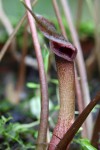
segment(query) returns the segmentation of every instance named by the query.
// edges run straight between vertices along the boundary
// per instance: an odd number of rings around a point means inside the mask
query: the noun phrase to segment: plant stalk
[[[59,25],[60,28],[63,36],[67,39],[66,31],[63,24],[61,15],[59,9],[58,5],[56,0],[52,0],[53,5],[57,18]]]
[[[47,137],[48,120],[49,107],[47,106],[49,105],[48,102],[49,102],[48,99],[48,88],[47,84],[46,77],[44,69],[43,61],[41,52],[39,43],[36,29],[34,21],[32,16],[28,10],[27,9],[27,14],[30,27],[32,35],[32,38],[34,45],[37,59],[39,71],[40,81],[41,97],[41,109],[40,124],[38,135],[37,146],[37,150],[45,150],[46,148],[47,147],[43,144],[46,143]],[[31,9],[31,5],[30,0],[25,0],[26,5]]]
[[[91,143],[95,148],[99,149],[100,143],[99,144],[100,134],[100,111],[99,109],[98,115],[96,119],[96,121],[94,125],[93,133],[91,141]]]
[[[52,138],[49,146],[49,150],[54,150],[57,145],[63,137],[64,135],[73,123],[74,119],[75,103],[75,83],[74,66],[74,62],[68,62],[68,61],[64,59],[59,57],[60,56],[55,56],[56,60],[57,71],[59,83],[59,88],[60,104],[60,108],[58,118],[57,124],[55,128],[54,129]]]

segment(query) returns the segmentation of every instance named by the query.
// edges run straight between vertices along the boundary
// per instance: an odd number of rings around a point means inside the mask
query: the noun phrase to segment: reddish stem
[[[99,144],[100,134],[100,109],[95,123],[92,137],[91,143],[95,148],[99,149],[100,143]]]
[[[77,9],[76,20],[76,24],[77,32],[79,30],[81,18],[82,18],[83,4],[83,0],[79,0],[77,1],[78,5],[77,3]]]
[[[62,22],[62,18],[60,13],[58,5],[56,1],[57,0],[52,0],[53,5],[57,18],[61,31],[63,36],[67,39],[67,37],[65,29]]]
[[[22,55],[20,63],[19,74],[18,82],[17,83],[16,90],[18,93],[18,102],[20,99],[19,98],[21,97],[19,97],[21,93],[23,90],[25,80],[26,68],[24,61],[25,57],[27,53],[27,48],[28,44],[27,46],[28,42],[27,44],[28,37],[27,28],[27,24],[25,24],[25,26],[23,38],[23,42]]]
[[[37,32],[36,29],[34,21],[32,16],[28,10],[27,11],[28,19],[32,35],[32,37],[35,49],[38,65],[39,71],[40,80],[41,92],[41,110],[40,123],[38,138],[38,142],[37,140],[38,144],[37,149],[40,150],[44,149],[43,150],[46,148],[44,144],[43,146],[43,143],[46,143],[47,132],[48,124],[48,109],[49,111],[48,106],[48,88],[47,84],[46,79],[44,68],[42,56],[39,43],[38,40]],[[31,9],[31,5],[30,0],[25,0],[26,5]]]
[[[84,109],[84,104],[82,96],[81,88],[78,77],[77,69],[75,67],[75,85],[76,89],[77,101],[79,113],[80,115],[81,113]],[[82,133],[82,137],[87,137],[87,131],[86,124],[85,122],[82,126],[83,128]]]

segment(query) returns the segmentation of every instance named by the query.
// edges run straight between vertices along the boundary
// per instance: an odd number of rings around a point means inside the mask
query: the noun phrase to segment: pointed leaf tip
[[[55,28],[53,24],[54,23],[52,23],[48,20],[43,17],[44,16],[39,15],[35,15],[25,3],[23,1],[24,6],[25,6],[34,18],[36,22],[37,23],[39,28],[46,38],[47,37],[50,41],[50,47],[53,52],[58,56],[67,60],[68,61],[73,61],[75,58],[77,53],[77,49],[69,42],[63,37],[63,35],[57,33]]]

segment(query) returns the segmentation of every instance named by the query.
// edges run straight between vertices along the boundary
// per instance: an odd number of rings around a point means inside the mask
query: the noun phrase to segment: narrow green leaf
[[[50,82],[55,84],[58,85],[58,80],[56,79],[51,79]]]
[[[32,82],[28,83],[25,85],[29,88],[36,88],[34,89],[39,88],[40,88],[40,85],[35,83],[30,83]]]
[[[98,150],[94,147],[93,147],[88,139],[77,139],[76,138],[75,143],[78,143],[80,146],[81,144],[82,150]]]
[[[48,71],[49,61],[49,55],[50,55],[48,50],[45,44],[44,47],[44,48],[42,52],[44,62],[44,66],[46,73]]]
[[[94,147],[93,147],[88,139],[80,139],[79,141],[83,149],[83,150],[87,150],[85,149],[90,150],[98,150]]]

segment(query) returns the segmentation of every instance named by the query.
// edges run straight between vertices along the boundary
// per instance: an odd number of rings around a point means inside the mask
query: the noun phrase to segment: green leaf
[[[33,97],[30,101],[30,109],[33,115],[37,117],[38,118],[40,118],[41,107],[40,104],[40,97],[39,96],[37,97]],[[51,110],[53,107],[53,105],[51,101],[49,99],[49,109]]]
[[[83,150],[98,150],[94,147],[93,147],[88,139],[77,139],[76,142],[77,143],[81,145],[82,149]]]
[[[17,123],[13,126],[14,128],[13,127],[14,131],[21,133],[29,130],[29,128],[31,128],[39,124],[39,121],[35,121],[37,122],[34,122],[26,124],[21,124]]]
[[[3,116],[1,116],[1,121],[5,122],[4,123],[4,124],[13,118],[11,117],[9,117],[7,118]]]
[[[40,84],[33,83],[29,82],[31,83],[27,83],[26,85],[28,88],[32,88],[35,89],[40,88]]]
[[[88,22],[82,22],[79,28],[79,31],[80,35],[87,34],[85,35],[89,34],[87,35],[93,35],[94,29],[94,24],[91,22],[86,23]]]
[[[95,106],[92,111],[94,113],[96,113],[99,108],[100,110],[100,105],[99,104]]]
[[[24,142],[20,136],[20,133],[23,133],[23,135],[28,132],[28,133],[30,132],[30,128],[34,127],[35,125],[39,124],[39,121],[34,122],[27,124],[23,124],[17,123],[7,122],[12,119],[11,117],[7,118],[6,119],[3,115],[0,119],[0,135],[4,140],[4,141],[0,146],[1,149],[3,145],[4,147],[4,143],[6,144],[5,146],[11,149],[13,148],[9,147],[11,142],[18,143],[20,147],[20,150],[27,150],[28,148],[32,148],[33,146],[32,147],[31,143],[29,144],[28,142],[28,144]],[[32,130],[31,133],[33,130],[32,128]]]
[[[49,51],[46,46],[45,44],[44,47],[44,48],[42,52],[44,62],[44,66],[46,73],[48,71],[49,61],[49,54],[50,56]]]
[[[56,79],[51,79],[50,82],[54,84],[58,85],[58,80]]]

